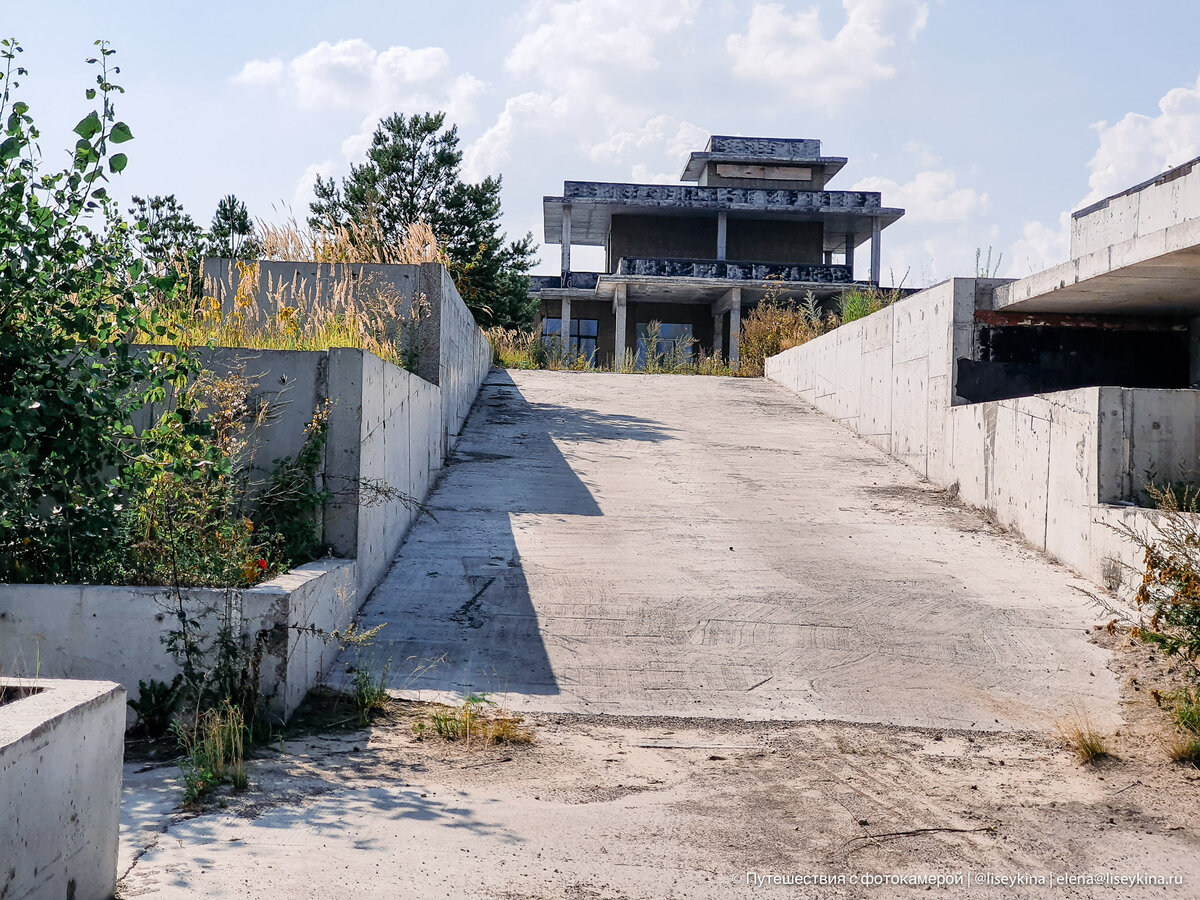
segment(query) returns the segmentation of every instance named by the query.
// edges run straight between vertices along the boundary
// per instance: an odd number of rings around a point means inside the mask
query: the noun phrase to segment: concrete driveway
[[[757,379],[492,371],[443,476],[390,572],[363,608],[364,625],[387,624],[375,649],[346,656],[340,669],[388,666],[390,686],[425,697],[487,690],[526,710],[788,720],[826,720],[987,729],[1040,728],[1084,711],[1102,725],[1118,721],[1118,688],[1104,652],[1085,638],[1097,616],[1070,573],[922,482],[911,472],[779,386]]]

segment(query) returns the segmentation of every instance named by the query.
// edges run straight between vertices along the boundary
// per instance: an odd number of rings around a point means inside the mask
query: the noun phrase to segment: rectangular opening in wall
[[[661,323],[658,327],[658,336],[655,353],[660,357],[669,357],[690,356],[694,354],[695,341],[692,323]],[[637,347],[636,365],[640,368],[645,366],[650,336],[650,323],[640,323],[636,325]]]
[[[1188,339],[1185,326],[1128,322],[1091,322],[1084,326],[1026,325],[976,325],[976,359],[957,359],[956,394],[968,402],[983,402],[1092,386],[1180,389],[1189,387]]]

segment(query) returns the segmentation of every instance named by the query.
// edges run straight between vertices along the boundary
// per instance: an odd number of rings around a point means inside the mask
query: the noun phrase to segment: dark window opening
[[[1188,335],[1182,331],[1138,331],[1085,327],[1030,326],[979,326],[977,333],[980,359],[958,359],[956,394],[970,402],[983,402],[1092,386],[1108,386],[1176,389],[1189,387]]]
[[[584,319],[572,318],[570,322],[570,332],[568,346],[569,351],[593,358],[597,347],[598,319]],[[544,318],[542,333],[543,339],[561,339],[561,317]]]

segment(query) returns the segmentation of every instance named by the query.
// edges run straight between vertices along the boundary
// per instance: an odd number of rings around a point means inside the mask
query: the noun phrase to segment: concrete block
[[[3,896],[36,900],[108,900],[116,889],[126,691],[111,682],[5,679],[0,680],[0,781],[0,807],[6,811],[0,823],[0,846],[4,847],[4,863],[0,873]]]

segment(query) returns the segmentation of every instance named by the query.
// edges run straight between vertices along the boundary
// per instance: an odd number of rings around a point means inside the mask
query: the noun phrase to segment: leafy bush
[[[15,63],[22,48],[12,39],[0,44],[4,70],[0,82],[0,270],[0,410],[0,581],[96,581],[111,564],[121,527],[122,485],[136,441],[130,422],[136,409],[165,396],[168,385],[181,384],[195,369],[188,358],[168,352],[131,353],[135,338],[167,340],[169,331],[159,317],[146,313],[144,301],[155,292],[167,294],[174,290],[175,276],[151,273],[132,249],[128,229],[103,185],[127,166],[127,156],[111,149],[132,139],[130,127],[116,119],[112,98],[121,88],[110,81],[112,49],[99,42],[97,86],[86,95],[99,103],[74,126],[78,139],[68,169],[43,173],[36,140],[39,135],[26,103],[15,96],[26,70]]]
[[[1194,497],[1188,493],[1149,484],[1146,491],[1160,511],[1152,532],[1143,532],[1126,525],[1118,530],[1143,549],[1145,569],[1134,600],[1144,619],[1132,632],[1136,637],[1158,646],[1168,655],[1179,655],[1193,662],[1200,657],[1200,517],[1188,509],[1194,507]]]

